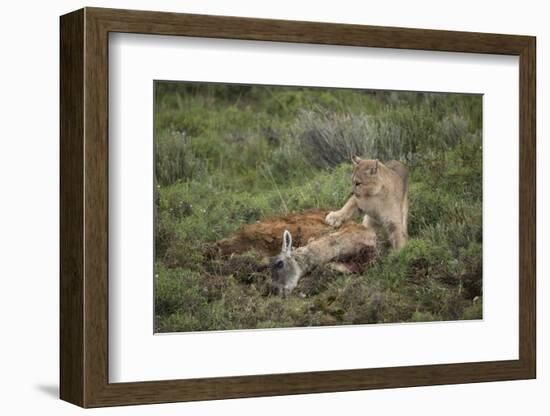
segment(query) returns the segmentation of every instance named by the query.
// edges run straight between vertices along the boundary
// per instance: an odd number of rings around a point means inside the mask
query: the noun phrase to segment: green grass
[[[469,95],[379,92],[161,82],[156,84],[155,127],[156,158],[155,219],[155,322],[157,332],[396,322],[471,319],[482,318],[482,200],[481,97]],[[208,244],[232,234],[242,225],[273,215],[313,208],[339,208],[349,195],[351,166],[348,160],[352,153],[373,158],[402,160],[411,168],[410,187],[409,244],[397,254],[385,249],[361,274],[343,275],[321,267],[303,278],[291,296],[285,299],[270,294],[269,274],[255,270],[259,257],[253,252],[226,260],[209,255]]]

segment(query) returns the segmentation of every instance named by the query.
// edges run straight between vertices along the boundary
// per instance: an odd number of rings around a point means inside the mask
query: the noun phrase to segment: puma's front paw
[[[325,219],[325,223],[332,226],[337,228],[341,226],[343,222],[343,220],[341,216],[338,211],[333,211],[328,214],[327,215]]]

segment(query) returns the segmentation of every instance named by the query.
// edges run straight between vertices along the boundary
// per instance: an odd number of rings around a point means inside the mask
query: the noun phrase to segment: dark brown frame
[[[535,114],[536,98],[535,82],[536,42],[535,37],[322,23],[91,8],[85,8],[60,17],[60,54],[61,76],[60,107],[61,114],[60,217],[60,398],[80,406],[90,407],[342,391],[536,378],[535,258],[536,240]],[[519,360],[330,371],[127,383],[108,383],[108,36],[109,32],[118,32],[307,43],[511,55],[519,56],[520,68],[520,184],[519,351]]]

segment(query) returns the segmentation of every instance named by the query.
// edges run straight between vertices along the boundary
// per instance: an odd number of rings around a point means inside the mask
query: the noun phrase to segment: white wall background
[[[0,257],[1,261],[0,320],[2,330],[0,345],[0,409],[2,414],[23,414],[32,413],[64,415],[78,414],[85,411],[57,399],[58,391],[58,163],[59,15],[84,6],[96,6],[333,22],[537,35],[538,45],[538,127],[538,311],[539,355],[537,380],[328,394],[324,394],[90,410],[87,414],[116,414],[275,415],[302,412],[320,415],[351,414],[466,415],[488,414],[511,415],[519,414],[546,415],[549,409],[550,363],[544,356],[550,330],[543,331],[548,311],[543,302],[550,301],[549,286],[543,280],[550,264],[543,257],[545,244],[550,236],[550,227],[541,214],[549,208],[548,192],[542,193],[550,171],[542,165],[550,161],[550,150],[543,126],[545,103],[550,102],[550,92],[545,64],[550,52],[550,30],[545,2],[529,0],[519,2],[466,0],[456,2],[389,0],[383,2],[282,0],[265,2],[237,0],[223,2],[212,0],[161,0],[81,1],[55,0],[44,2],[5,2],[0,15],[1,46],[0,81],[0,184],[2,195],[0,206]]]

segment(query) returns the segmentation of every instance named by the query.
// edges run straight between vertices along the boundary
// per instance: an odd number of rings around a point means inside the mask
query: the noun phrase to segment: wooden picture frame
[[[535,59],[535,37],[337,24],[92,8],[86,8],[62,16],[60,20],[61,111],[60,198],[60,395],[62,399],[83,407],[91,407],[343,391],[536,378],[535,264],[536,240]],[[321,44],[509,55],[519,56],[520,171],[519,334],[519,360],[514,360],[297,373],[122,383],[109,383],[108,372],[108,67],[108,35],[114,32]]]

